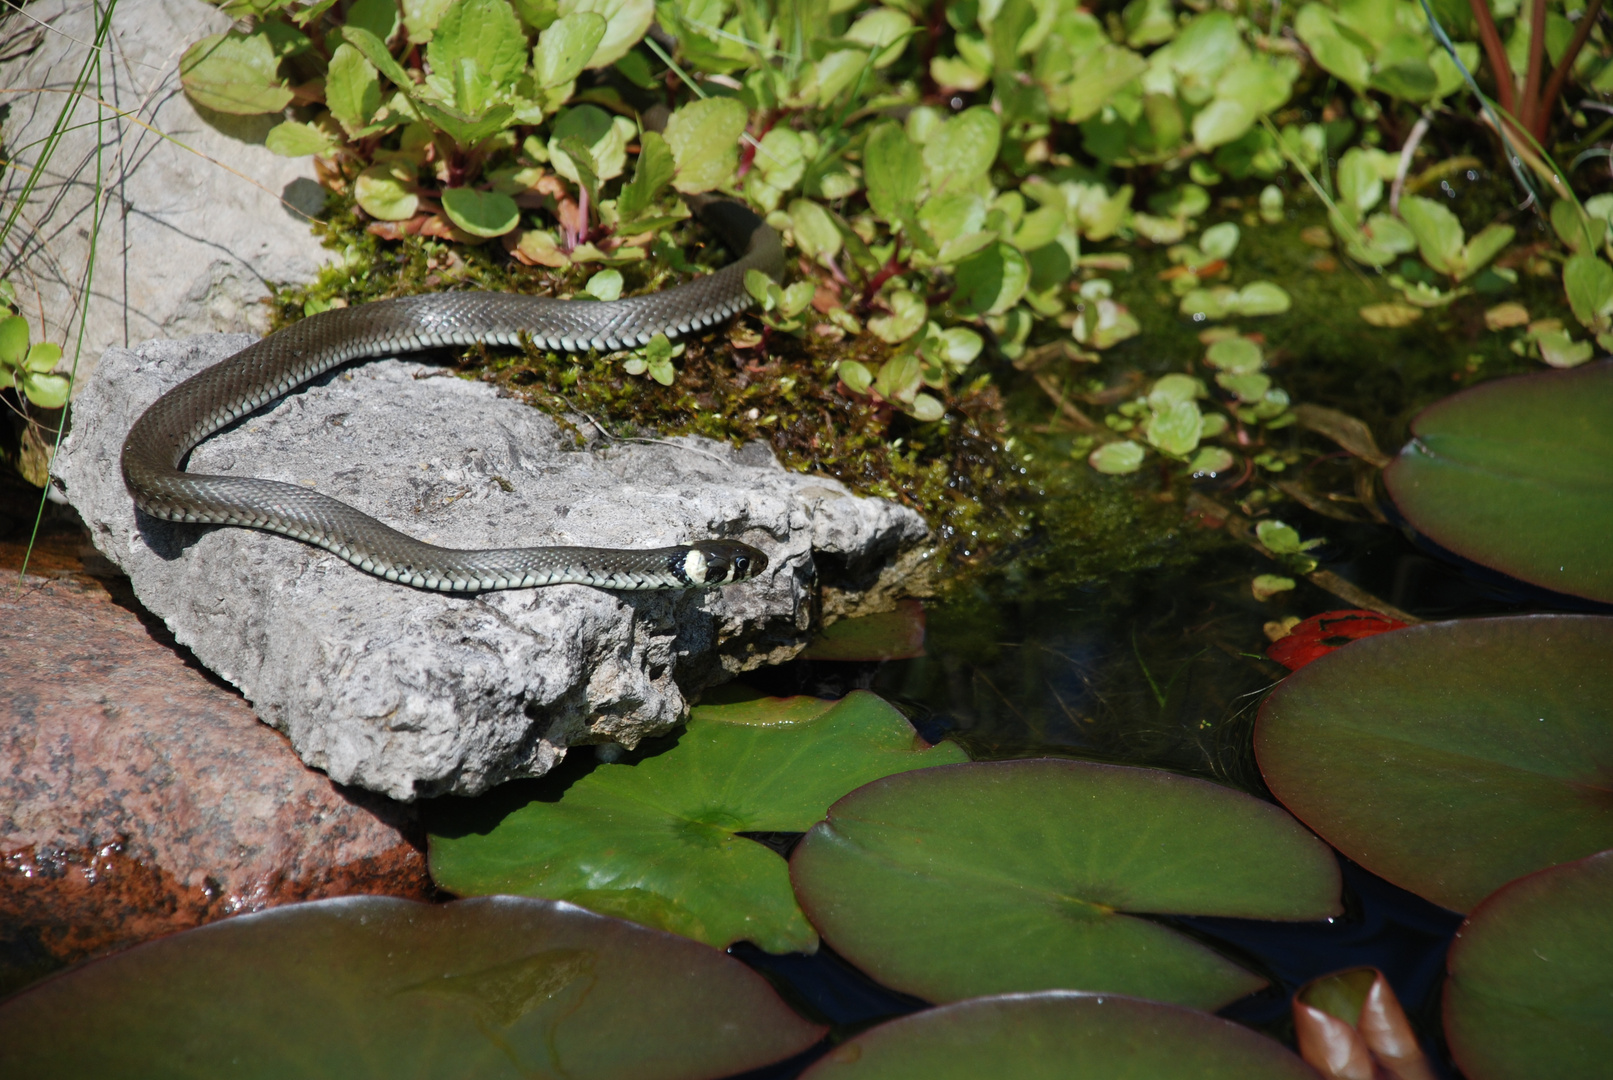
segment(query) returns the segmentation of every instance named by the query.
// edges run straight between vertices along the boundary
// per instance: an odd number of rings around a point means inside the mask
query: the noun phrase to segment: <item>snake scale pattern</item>
[[[691,588],[733,583],[753,578],[768,566],[763,552],[737,541],[713,539],[667,548],[636,550],[558,546],[468,550],[437,547],[411,537],[340,501],[302,487],[258,478],[192,474],[181,468],[185,458],[200,441],[320,375],[348,362],[429,349],[477,344],[518,345],[523,337],[556,351],[613,350],[647,344],[657,332],[672,338],[723,322],[752,303],[743,279],[754,268],[777,280],[785,259],[779,235],[747,208],[733,201],[696,196],[688,198],[697,215],[740,257],[720,270],[668,290],[611,302],[586,302],[484,292],[451,292],[397,298],[319,313],[277,332],[188,379],[164,394],[135,421],[122,448],[124,483],[140,511],[162,520],[242,526],[272,531],[327,549],[364,571],[407,585],[449,593],[573,583],[622,590]]]

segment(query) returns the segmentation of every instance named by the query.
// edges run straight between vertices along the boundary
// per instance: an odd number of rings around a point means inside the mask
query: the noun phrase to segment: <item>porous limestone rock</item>
[[[109,351],[74,404],[73,427],[55,467],[56,482],[83,517],[99,549],[128,573],[137,595],[205,665],[242,690],[260,718],[286,733],[299,756],[337,779],[404,799],[449,793],[474,794],[509,778],[543,774],[574,744],[614,742],[629,746],[680,721],[688,697],[743,670],[790,657],[805,643],[817,602],[832,606],[869,588],[889,593],[893,570],[922,558],[928,530],[917,513],[889,502],[854,497],[835,480],[787,471],[759,444],[738,450],[706,439],[608,443],[597,437],[579,451],[577,430],[441,368],[393,359],[361,364],[324,378],[206,441],[190,456],[190,471],[257,476],[315,487],[428,542],[461,548],[542,544],[656,547],[712,536],[740,539],[765,551],[771,564],[758,580],[710,590],[622,593],[571,585],[453,597],[388,583],[308,544],[251,529],[172,524],[136,515],[122,481],[118,453],[131,423],[164,389],[249,343],[246,336],[206,335]]]
[[[64,346],[68,371],[86,318],[79,374],[82,379],[107,347],[207,331],[266,330],[268,284],[310,280],[331,256],[312,234],[306,217],[324,204],[310,158],[280,158],[261,145],[267,132],[282,116],[241,117],[198,110],[183,93],[178,78],[178,58],[193,41],[231,27],[231,17],[204,0],[118,0],[97,66],[90,67],[87,97],[68,94],[94,50],[98,19],[110,5],[82,0],[37,0],[7,7],[0,19],[0,86],[6,87],[3,138],[8,160],[0,178],[0,205],[15,206],[62,110],[72,110],[4,246],[6,274],[16,290],[38,338]],[[93,237],[94,276],[86,277]]]

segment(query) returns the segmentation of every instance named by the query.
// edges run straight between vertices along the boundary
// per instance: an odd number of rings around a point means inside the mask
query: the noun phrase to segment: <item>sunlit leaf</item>
[[[864,167],[869,203],[876,212],[888,222],[895,223],[912,214],[922,176],[922,162],[919,151],[899,124],[889,122],[875,126],[868,134],[864,151]]]
[[[1029,267],[1023,255],[1009,244],[995,243],[959,263],[956,270],[953,303],[962,310],[982,315],[1003,313],[1013,307],[1024,294],[1029,282]]]
[[[508,89],[526,66],[526,40],[514,11],[506,0],[454,0],[441,16],[425,54],[436,78],[452,72],[466,59],[474,61],[476,71],[495,88]],[[458,101],[458,108],[473,110],[471,103]]]
[[[1214,914],[1277,919],[1320,919],[1338,912],[1339,873],[1332,854],[1289,816],[1265,802],[1217,785],[1158,771],[1043,759],[958,765],[894,776],[869,784],[837,802],[796,848],[790,867],[800,902],[828,944],[880,982],[938,1003],[983,994],[1062,988],[1125,993],[1214,1009],[1264,985],[1262,980],[1194,940],[1140,914]]]
[[[225,113],[247,115],[279,112],[291,102],[294,94],[281,83],[278,72],[278,60],[267,36],[261,33],[247,35],[232,31],[202,38],[184,51],[179,64],[181,82],[187,95],[200,106]]]
[[[265,139],[265,145],[271,151],[281,156],[296,157],[328,153],[335,148],[335,142],[329,134],[314,124],[286,121],[270,129]]]
[[[664,135],[678,169],[674,187],[684,193],[705,192],[730,182],[738,164],[739,140],[748,118],[744,105],[734,98],[710,98],[691,102],[677,109],[668,120]]]
[[[969,190],[974,183],[985,176],[997,156],[1001,139],[1001,121],[989,107],[973,106],[940,125],[924,145],[922,159],[933,192]]]
[[[1394,883],[1456,910],[1469,910],[1496,887],[1534,870],[1613,846],[1613,805],[1588,794],[1606,785],[1605,762],[1613,758],[1613,667],[1604,662],[1613,646],[1613,619],[1584,616],[1530,616],[1425,624],[1359,640],[1309,664],[1280,684],[1261,708],[1255,748],[1268,786],[1283,803],[1343,853]]]
[[[928,749],[899,712],[872,694],[857,692],[803,719],[796,699],[768,699],[778,704],[758,710],[754,702],[696,707],[676,747],[632,765],[603,764],[559,793],[498,808],[468,803],[433,821],[429,864],[439,885],[458,894],[507,893],[544,896],[627,917],[721,946],[746,938],[775,953],[816,948],[816,936],[792,899],[786,864],[774,853],[737,833],[804,830],[823,816],[829,804],[848,790],[892,772],[963,760],[964,754],[951,743]]]
[[[576,78],[596,51],[606,32],[607,24],[602,16],[594,12],[575,12],[558,19],[540,34],[533,52],[533,78],[540,88],[558,87]]]
[[[842,244],[841,234],[829,212],[818,203],[805,199],[798,199],[791,202],[789,209],[793,234],[797,245],[808,257],[818,260],[830,259],[840,251]]]
[[[655,16],[654,0],[558,0],[561,17],[580,12],[592,12],[605,18],[607,22],[605,34],[585,66],[590,70],[606,67],[621,59],[646,33]]]
[[[1089,464],[1098,472],[1110,475],[1121,475],[1135,473],[1141,466],[1145,453],[1144,449],[1139,443],[1129,440],[1105,444],[1092,451],[1088,458]]]
[[[632,181],[624,185],[617,201],[618,209],[625,221],[631,222],[641,217],[652,207],[662,191],[673,181],[675,166],[671,151],[660,133],[645,131],[640,137],[640,151]]]
[[[370,123],[381,106],[382,98],[377,70],[354,45],[344,42],[335,51],[330,60],[326,80],[326,100],[331,113],[351,137]]]
[[[419,206],[419,197],[415,190],[416,176],[415,167],[409,162],[394,160],[366,168],[360,173],[355,184],[355,197],[360,208],[371,217],[383,221],[401,221],[413,217]]]

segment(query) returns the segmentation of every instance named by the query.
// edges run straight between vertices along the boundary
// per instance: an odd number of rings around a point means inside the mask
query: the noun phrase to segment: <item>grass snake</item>
[[[779,235],[747,208],[730,200],[695,195],[688,200],[701,218],[740,257],[713,273],[664,291],[610,302],[587,302],[487,292],[450,292],[394,298],[318,313],[278,331],[175,386],[149,407],[132,426],[121,452],[126,486],[140,511],[162,520],[243,526],[277,532],[327,549],[366,572],[412,586],[452,593],[575,583],[622,590],[704,587],[751,579],[767,567],[765,554],[740,542],[714,538],[672,547],[640,550],[550,546],[469,550],[433,546],[405,534],[338,500],[295,485],[251,477],[192,474],[182,470],[184,459],[200,441],[331,369],[353,361],[428,349],[478,344],[518,345],[522,339],[558,351],[615,350],[647,344],[657,332],[672,338],[722,322],[752,303],[743,279],[754,268],[776,279],[782,275],[784,254]]]

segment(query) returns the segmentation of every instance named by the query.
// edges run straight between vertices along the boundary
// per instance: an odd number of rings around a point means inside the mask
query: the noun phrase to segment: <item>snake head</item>
[[[736,541],[724,540],[706,540],[691,544],[683,567],[691,583],[699,586],[713,586],[746,581],[759,575],[769,565],[766,555],[758,549]]]

